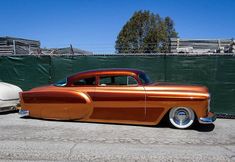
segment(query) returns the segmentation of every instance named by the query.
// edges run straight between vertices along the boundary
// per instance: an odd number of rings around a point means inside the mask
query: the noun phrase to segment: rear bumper
[[[29,116],[29,110],[24,110],[20,109],[19,111],[19,115],[22,119],[22,117],[26,117]]]
[[[199,119],[199,123],[204,124],[209,124],[213,123],[216,119],[216,115],[214,113],[210,112],[209,112],[207,117],[202,117]]]

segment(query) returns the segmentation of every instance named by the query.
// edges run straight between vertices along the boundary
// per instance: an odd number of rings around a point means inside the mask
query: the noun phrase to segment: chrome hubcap
[[[190,127],[194,122],[195,116],[193,110],[191,108],[183,107],[176,107],[171,109],[169,115],[169,119],[171,123],[174,127],[182,129]]]
[[[188,111],[184,109],[179,109],[175,111],[174,119],[175,123],[177,123],[179,125],[184,125],[188,124],[189,120],[190,122],[190,117]]]

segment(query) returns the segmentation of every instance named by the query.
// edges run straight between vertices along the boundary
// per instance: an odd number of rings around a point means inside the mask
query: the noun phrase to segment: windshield
[[[64,79],[59,81],[53,84],[55,86],[63,87],[67,85],[67,78]]]
[[[138,78],[139,76],[139,78],[143,84],[148,84],[152,83],[152,82],[149,77],[149,76],[144,73],[139,73]]]

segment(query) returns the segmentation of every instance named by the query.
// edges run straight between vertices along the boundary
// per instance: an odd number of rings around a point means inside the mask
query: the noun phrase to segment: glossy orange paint
[[[61,87],[52,85],[32,89],[32,90],[20,93],[20,99],[22,110],[29,110],[29,114],[31,117],[60,120],[75,120],[91,122],[116,123],[134,124],[153,125],[158,124],[171,108],[178,107],[188,107],[192,109],[198,118],[207,116],[210,96],[207,88],[203,86],[181,85],[165,83],[157,83],[145,84],[137,77],[142,71],[130,69],[105,69],[103,70],[95,70],[78,73],[67,78],[67,84]],[[123,75],[127,76],[131,76],[136,79],[139,85],[122,86],[124,85],[99,85],[99,78],[102,76],[111,76],[117,76]],[[72,83],[77,80],[88,77],[95,77],[96,79],[95,85],[87,85],[77,86]]]

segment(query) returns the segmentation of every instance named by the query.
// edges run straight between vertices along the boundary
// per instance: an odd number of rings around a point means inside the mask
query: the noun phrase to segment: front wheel
[[[169,113],[169,121],[171,125],[177,128],[182,129],[188,128],[192,126],[194,122],[195,118],[195,115],[192,109],[185,107],[175,107],[177,108],[172,108]]]

